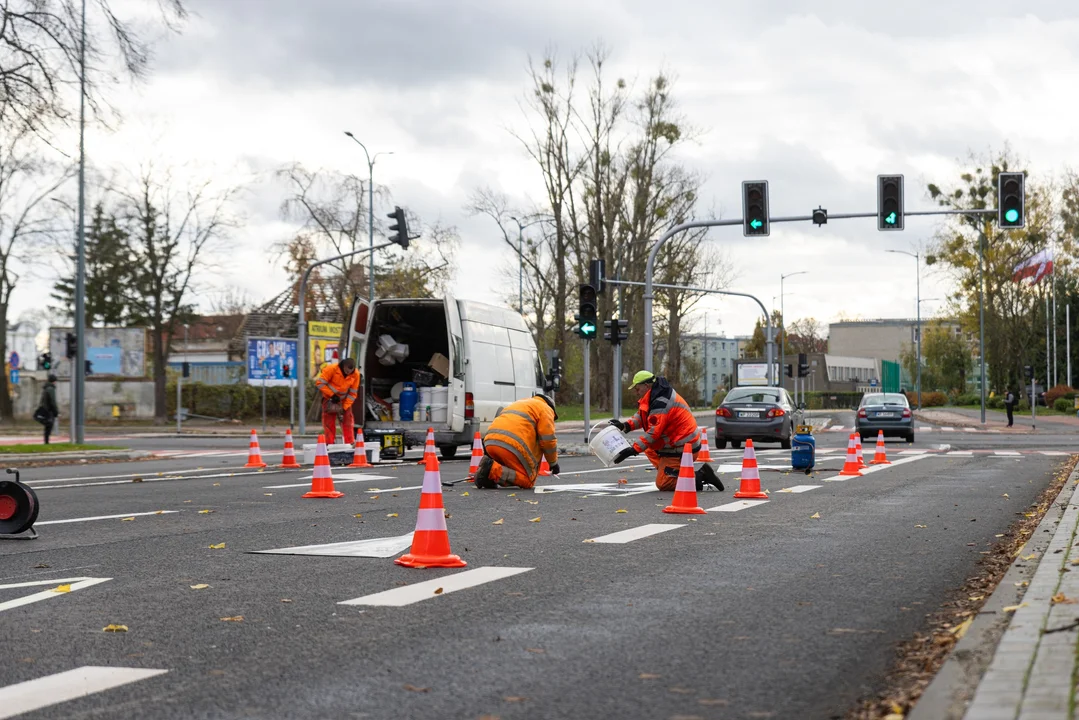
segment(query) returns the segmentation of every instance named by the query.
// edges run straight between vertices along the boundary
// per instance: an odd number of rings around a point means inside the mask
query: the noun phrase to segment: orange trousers
[[[660,455],[651,449],[646,449],[644,454],[657,470],[655,484],[660,491],[674,491],[677,484],[677,472],[681,464],[681,456],[674,456]],[[675,468],[676,476],[671,476],[666,473],[666,468]]]
[[[350,409],[343,412],[341,425],[342,425],[343,442],[350,445],[354,445],[354,421],[352,410]],[[322,413],[323,430],[327,444],[334,444],[336,436],[336,425],[337,413]]]
[[[485,448],[486,454],[491,457],[493,462],[490,471],[489,478],[501,486],[506,487],[515,486],[522,489],[533,489],[536,479],[536,475],[530,476],[521,465],[517,457],[505,448],[493,446]]]

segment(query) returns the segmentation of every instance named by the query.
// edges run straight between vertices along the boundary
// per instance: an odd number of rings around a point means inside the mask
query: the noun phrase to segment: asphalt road
[[[593,458],[563,458],[561,477],[542,479],[536,491],[480,491],[465,483],[443,491],[452,550],[469,563],[463,570],[401,568],[389,558],[262,554],[257,551],[404,536],[414,528],[423,469],[410,462],[370,471],[336,470],[340,500],[301,499],[310,472],[244,471],[245,440],[145,438],[146,448],[182,454],[146,462],[41,468],[23,472],[42,502],[37,541],[0,541],[0,719],[12,710],[20,681],[38,708],[20,718],[323,718],[838,717],[880,682],[899,642],[907,640],[975,569],[980,555],[1037,496],[1074,446],[1074,433],[1019,435],[920,431],[916,445],[889,442],[891,465],[845,481],[836,481],[847,433],[822,430],[817,474],[790,473],[788,453],[759,446],[762,483],[773,499],[758,505],[733,505],[740,451],[713,452],[729,490],[699,494],[702,508],[729,507],[699,516],[663,514],[671,494],[651,491],[653,474],[634,460],[607,470]],[[55,675],[87,666],[163,670],[161,675],[92,682],[89,695],[64,702]],[[442,464],[443,480],[465,477],[467,456]],[[373,605],[371,595],[397,589],[403,606]],[[603,542],[604,535],[633,530],[640,537],[624,543]],[[851,426],[853,416],[839,412],[830,424]],[[127,625],[127,632],[102,632],[110,624]],[[220,450],[239,456],[185,454]],[[474,586],[455,590],[457,584],[478,577]]]

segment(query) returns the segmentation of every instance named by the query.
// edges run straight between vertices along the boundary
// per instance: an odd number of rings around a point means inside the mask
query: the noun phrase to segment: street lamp
[[[780,366],[785,365],[785,347],[786,321],[784,307],[784,292],[783,285],[786,278],[802,274],[808,274],[808,271],[799,271],[781,276],[781,291],[780,295],[781,305],[781,316],[780,320],[781,332],[781,343]],[[782,377],[782,369],[781,367],[780,380],[780,385],[786,384]]]
[[[913,253],[901,250],[886,250],[886,252],[898,254],[903,254],[912,257],[916,260],[916,320],[917,324],[916,337],[916,388],[918,409],[922,410],[921,385],[921,368],[922,364],[921,355],[922,333],[921,327],[920,312],[921,299],[920,296],[920,253],[917,252]],[[984,378],[980,381],[984,383]]]
[[[518,225],[519,231],[519,241],[518,245],[519,263],[519,301],[518,310],[523,316],[523,228],[542,222],[543,218],[539,218],[530,222],[522,224],[520,220],[514,216],[510,217]]]
[[[346,135],[355,141],[364,151],[368,162],[369,172],[369,249],[371,253],[370,257],[369,272],[369,301],[373,303],[374,297],[374,261],[373,220],[373,169],[375,161],[380,154],[393,154],[393,151],[383,151],[371,156],[364,144],[357,139],[351,131],[344,131]]]

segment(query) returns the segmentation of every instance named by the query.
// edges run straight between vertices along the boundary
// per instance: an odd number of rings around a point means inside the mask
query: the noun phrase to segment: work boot
[[[698,492],[702,491],[705,484],[711,485],[715,487],[717,491],[723,492],[725,488],[715,471],[707,464],[703,464],[695,473],[696,488]]]
[[[475,486],[480,489],[495,489],[498,485],[489,477],[493,462],[492,457],[484,455],[479,462],[474,480]]]

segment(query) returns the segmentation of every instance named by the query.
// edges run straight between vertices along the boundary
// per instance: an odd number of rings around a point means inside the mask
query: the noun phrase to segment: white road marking
[[[569,471],[561,473],[558,477],[570,477],[579,475],[603,472],[623,471],[636,468],[652,468],[650,463],[627,465],[619,465],[588,470],[576,471]]]
[[[1070,455],[1070,453],[1058,451],[1039,451],[1041,455],[1050,456],[1066,456]]]
[[[146,479],[150,478],[159,479],[173,479],[206,473],[221,473],[223,468],[197,468],[189,470],[164,471],[156,472],[152,470],[135,473],[129,473],[99,476],[84,476],[31,480],[24,481],[27,485],[35,486],[46,483],[69,482],[83,482],[99,480],[107,480],[140,477]],[[244,469],[239,466],[236,470]]]
[[[941,427],[940,429],[945,432],[954,432],[956,431],[954,427]]]
[[[333,480],[335,484],[341,483],[342,484],[347,483],[373,481],[377,480],[394,479],[395,476],[367,475],[360,473],[342,473],[333,475]],[[269,486],[264,486],[264,489],[278,489],[304,487],[309,487],[311,484],[311,476],[304,478],[308,482]]]
[[[685,526],[684,524],[647,524],[642,526],[613,533],[588,540],[585,542],[612,544],[622,544],[654,535]]]
[[[844,431],[845,427],[841,425],[837,426],[830,427],[829,426],[828,431],[835,432]]]
[[[342,557],[365,557],[388,558],[397,555],[410,547],[412,543],[413,533],[400,536],[315,545],[301,546],[249,552],[259,554],[310,555]]]
[[[815,450],[815,453],[819,455],[833,453],[843,451],[841,452],[845,452],[845,448],[819,448]]]
[[[997,456],[1021,456],[1021,452],[1015,451],[995,450],[993,454]]]
[[[976,428],[966,427],[962,429],[965,432],[980,432]]]
[[[147,483],[174,480],[190,480],[232,477],[243,477],[273,474],[284,471],[271,468],[267,468],[263,470],[254,470],[246,472],[219,472],[215,474],[209,474],[193,476],[177,475],[166,475],[159,477],[140,476],[136,475],[131,477],[141,477],[140,483]],[[42,486],[35,482],[26,483],[36,490],[46,490],[66,488],[105,486],[124,484],[137,484],[130,480],[111,480],[113,481],[72,483],[64,485],[54,485]]]
[[[946,453],[949,456],[973,456],[973,451],[953,451]]]
[[[801,493],[822,487],[822,485],[800,485],[782,489],[777,492],[784,493]]]
[[[83,666],[75,669],[0,688],[0,720],[86,696],[163,674],[169,670],[115,667]]]
[[[920,426],[916,429],[919,431],[931,431],[934,429],[930,426]]]
[[[910,456],[894,460],[888,465],[871,465],[861,469],[862,476],[888,469],[933,456],[925,454],[927,451],[921,450],[916,451],[902,451],[898,454],[911,453],[915,453]],[[848,480],[857,478],[859,476],[843,476],[842,475],[829,478],[823,478],[821,482],[843,482]]]
[[[158,511],[110,515],[58,520],[51,520],[34,522],[35,527],[42,525],[64,524],[100,520],[116,519],[120,518],[170,514],[178,513],[180,511],[168,510]]]
[[[532,570],[534,568],[506,567],[480,567],[475,569],[457,573],[438,578],[353,599],[339,602],[342,605],[358,605],[399,607],[430,599],[497,580],[506,578]]]
[[[923,449],[911,449],[907,450],[902,450],[897,452],[897,455],[903,455],[908,456],[913,455],[917,455],[919,456],[928,453],[928,451]]]
[[[622,497],[658,491],[653,481],[642,482],[621,484],[622,483],[584,483],[534,486],[533,490],[534,494],[546,494],[560,492],[583,492],[587,494],[594,493],[600,496]]]
[[[735,512],[770,502],[767,500],[738,500],[738,501],[715,507],[706,509],[707,512]]]
[[[0,590],[29,587],[52,586],[47,590],[0,603],[0,612],[45,600],[66,595],[67,593],[55,593],[55,587],[62,585],[70,585],[71,592],[109,581],[112,578],[98,578],[78,577],[76,578],[67,578],[0,585]],[[3,703],[0,703],[0,708],[3,708]]]

